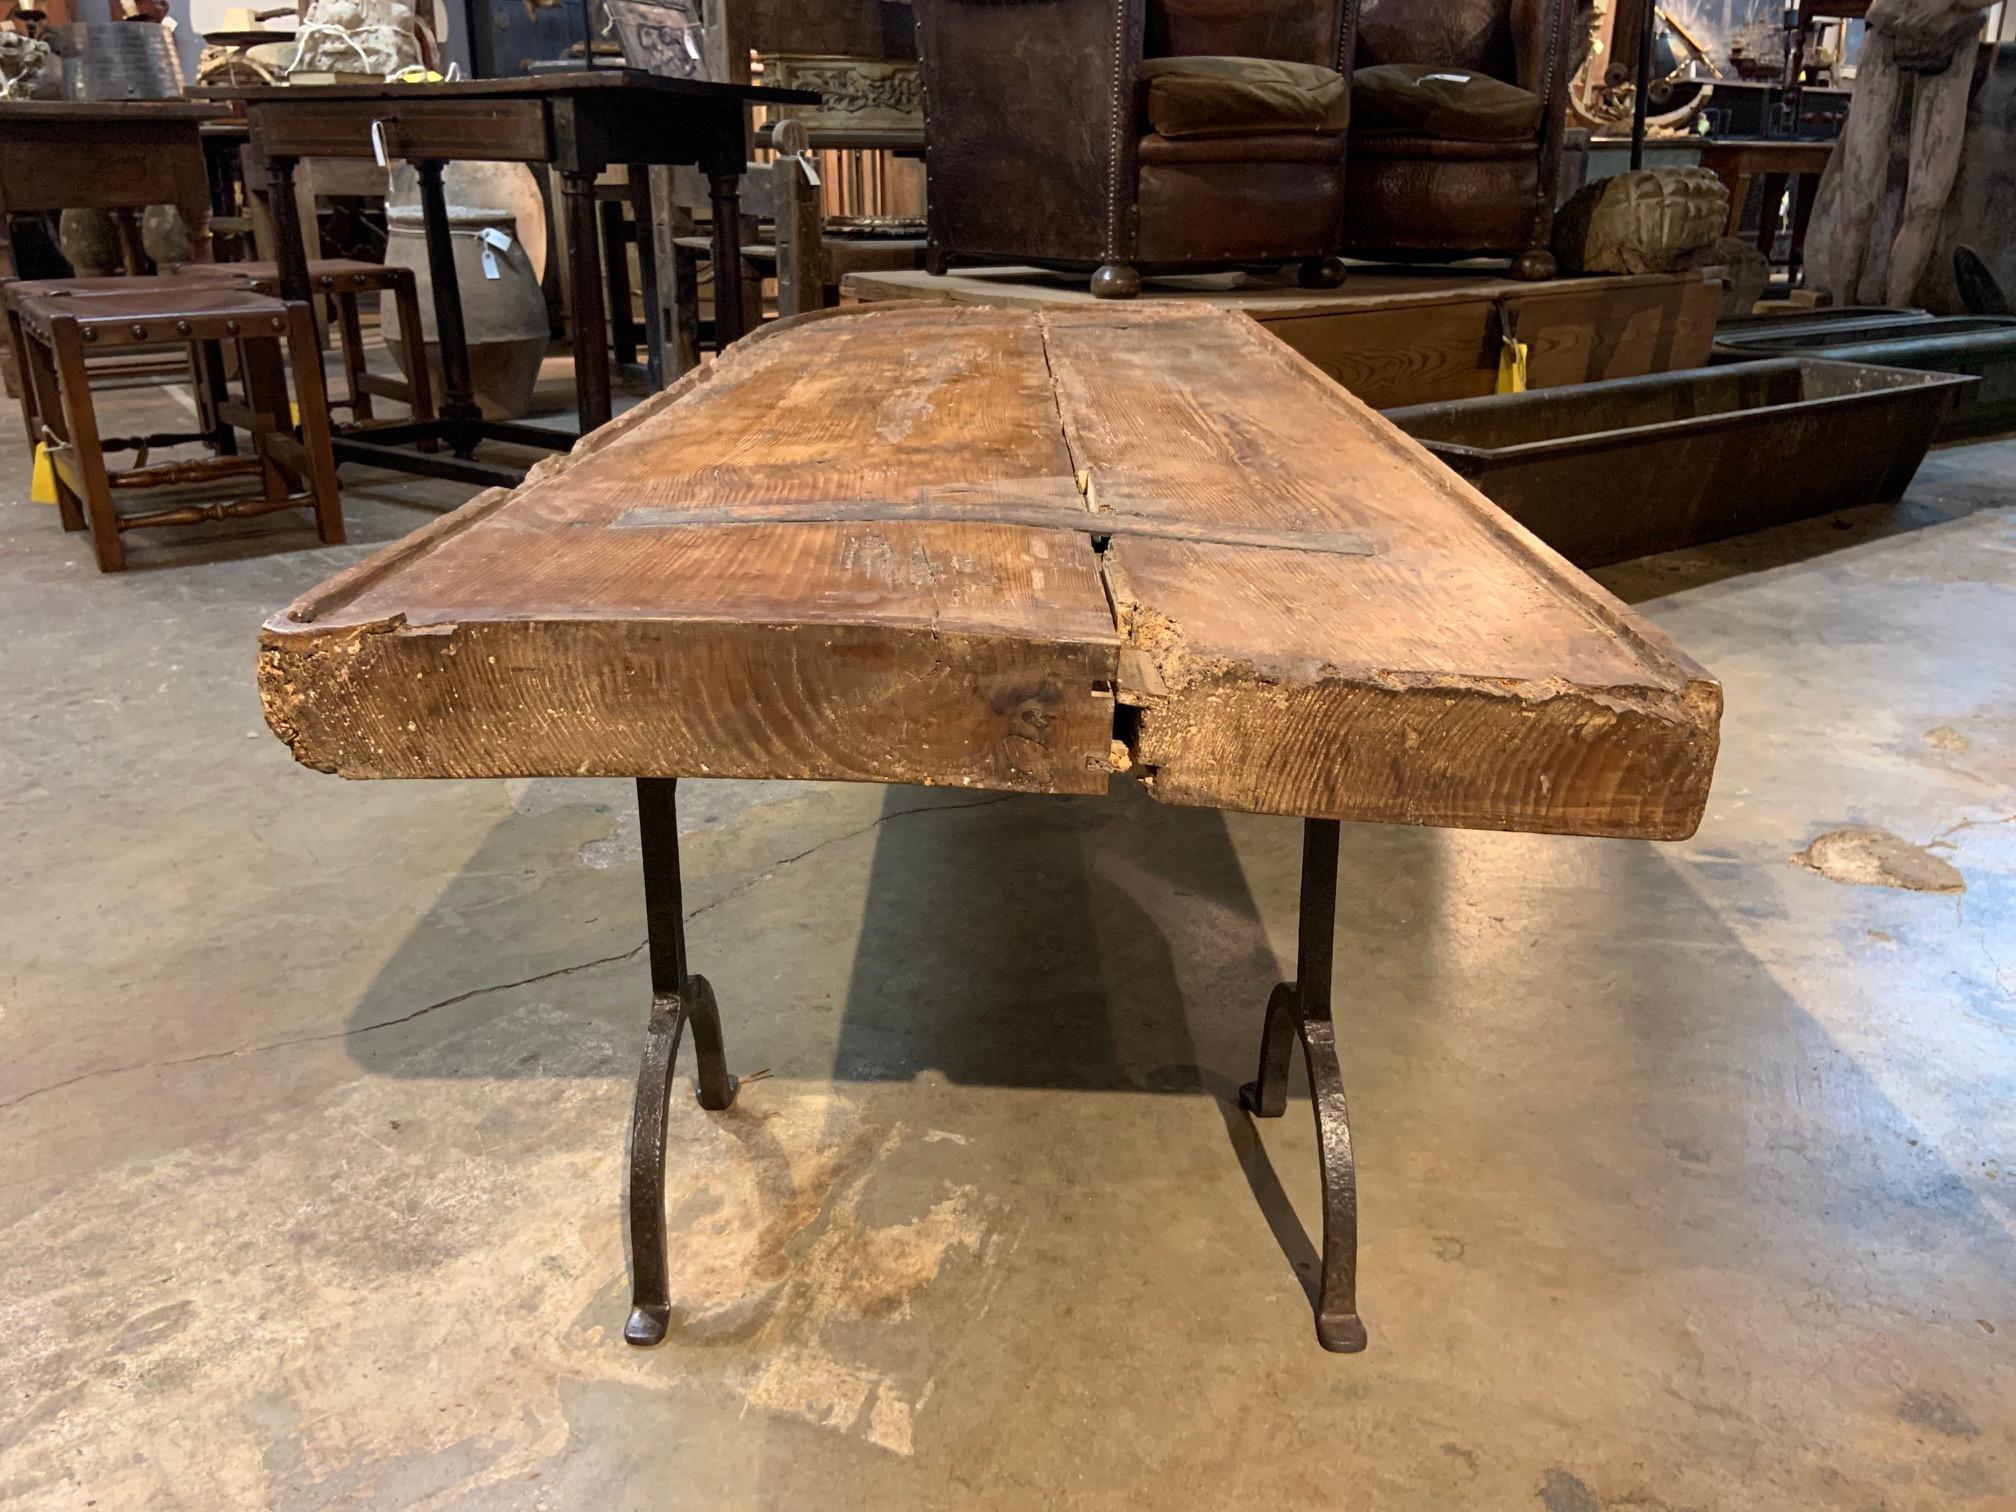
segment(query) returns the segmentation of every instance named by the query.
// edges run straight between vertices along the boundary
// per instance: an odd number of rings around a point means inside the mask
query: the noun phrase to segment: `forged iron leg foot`
[[[1256,1117],[1281,1117],[1285,1111],[1288,1069],[1299,1022],[1294,984],[1284,982],[1276,985],[1267,1005],[1257,1079],[1240,1088],[1240,1106]]]
[[[675,811],[676,781],[671,779],[641,779],[638,784],[653,996],[645,1051],[639,1074],[631,1128],[628,1212],[634,1307],[625,1328],[625,1340],[640,1347],[661,1343],[669,1327],[670,1305],[664,1190],[667,1118],[672,1077],[681,1036],[689,1022],[693,1031],[698,1099],[703,1108],[718,1111],[732,1104],[738,1081],[727,1072],[717,1004],[705,977],[687,975]]]
[[[1338,1353],[1364,1350],[1368,1335],[1355,1307],[1357,1208],[1355,1168],[1340,1062],[1337,1055],[1330,999],[1340,825],[1335,821],[1305,820],[1296,982],[1277,984],[1267,1006],[1257,1080],[1241,1087],[1240,1105],[1256,1117],[1278,1117],[1284,1113],[1292,1034],[1302,1042],[1311,1087],[1324,1198],[1323,1234],[1316,1331],[1323,1347]]]
[[[1317,1315],[1317,1334],[1322,1347],[1335,1352],[1357,1352],[1367,1348],[1367,1331],[1356,1310],[1357,1199],[1354,1160],[1341,1069],[1335,1048],[1333,1022],[1328,1016],[1301,1020],[1300,1032],[1311,1083],[1324,1202],[1322,1264]]]

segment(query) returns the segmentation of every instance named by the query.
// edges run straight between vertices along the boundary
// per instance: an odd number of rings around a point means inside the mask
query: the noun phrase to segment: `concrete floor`
[[[1544,1508],[1548,1512],[2016,1508],[2016,443],[1937,454],[1905,504],[1629,566],[1607,578],[1726,682],[1729,714],[1708,822],[1679,846],[1360,827],[1345,831],[1340,1026],[1361,1158],[1366,1355],[1323,1354],[1300,1282],[1318,1209],[1307,1108],[1257,1128],[1235,1109],[1266,994],[1292,950],[1296,824],[1156,806],[1131,790],[1094,802],[845,786],[690,783],[683,792],[691,948],[720,993],[741,1099],[720,1117],[674,1098],[675,1332],[655,1353],[625,1348],[620,1160],[647,985],[632,794],[608,781],[350,785],[296,767],[262,725],[251,679],[257,622],[311,583],[430,518],[461,489],[354,480],[349,547],[318,549],[303,517],[134,538],[132,572],[106,578],[26,488],[19,435],[0,426],[0,1502],[24,1508]],[[1840,883],[1788,859],[1822,833],[1874,826],[1957,869],[1964,894]],[[172,419],[173,397],[148,389],[107,402],[130,425]]]

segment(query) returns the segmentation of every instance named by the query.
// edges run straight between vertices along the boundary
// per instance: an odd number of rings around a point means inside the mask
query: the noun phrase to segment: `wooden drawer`
[[[551,155],[545,103],[541,100],[451,99],[344,100],[262,103],[251,109],[268,155],[372,156],[371,122],[382,122],[386,156],[396,159],[435,158],[457,160],[545,161]]]
[[[10,120],[0,131],[0,200],[10,213],[96,208],[113,209],[183,201],[187,174],[201,175],[200,149],[193,128],[181,123],[149,123],[146,133],[136,132],[131,123],[61,123],[61,130]]]

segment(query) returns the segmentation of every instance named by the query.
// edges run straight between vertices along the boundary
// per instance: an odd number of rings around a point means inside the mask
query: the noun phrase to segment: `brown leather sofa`
[[[1350,254],[1369,257],[1436,259],[1495,254],[1512,256],[1514,276],[1533,280],[1555,276],[1556,262],[1549,248],[1561,164],[1568,86],[1572,0],[1359,0],[1345,225]]]
[[[1325,288],[1341,281],[1352,0],[915,0],[928,144],[928,269],[942,274],[953,258],[1091,269],[1094,295],[1125,299],[1140,291],[1141,274],[1297,264],[1304,284]]]

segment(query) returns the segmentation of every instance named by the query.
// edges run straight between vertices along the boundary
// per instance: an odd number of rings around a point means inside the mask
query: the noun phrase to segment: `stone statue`
[[[1942,213],[1955,182],[1986,0],[1872,0],[1849,115],[1818,199],[1807,248],[1809,281],[1841,304],[1909,305],[1932,260]],[[1874,246],[1890,165],[1893,136],[1909,89],[1909,145],[1902,207],[1886,259],[1878,257]]]

